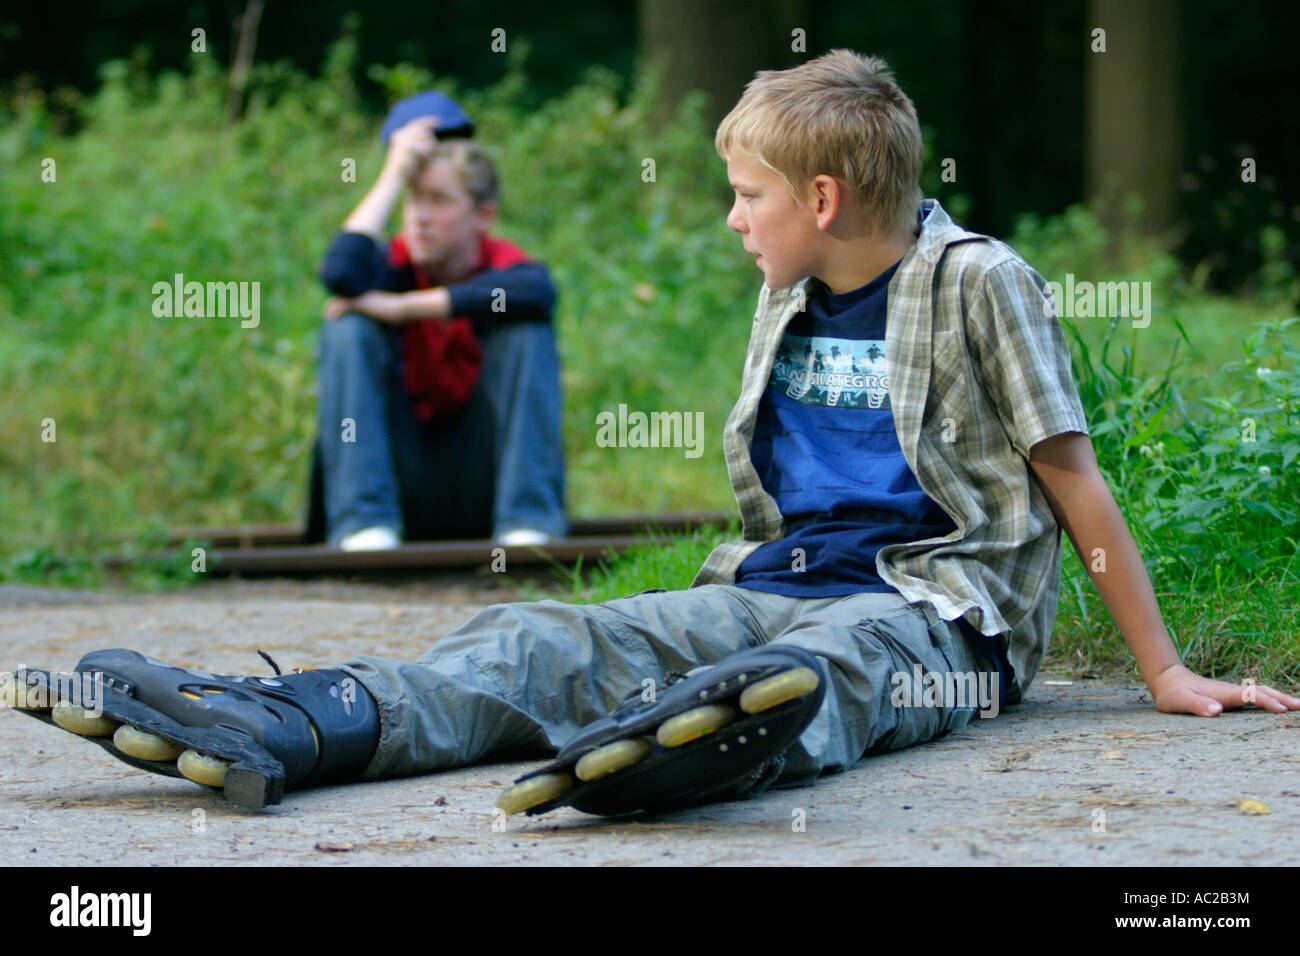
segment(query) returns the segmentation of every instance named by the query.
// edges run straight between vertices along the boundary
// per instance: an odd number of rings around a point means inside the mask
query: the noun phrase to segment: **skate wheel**
[[[28,686],[22,686],[12,677],[5,677],[0,683],[0,705],[26,711],[41,711],[51,709],[48,700],[37,695],[43,692]],[[41,706],[32,706],[33,698],[41,702]]]
[[[58,726],[77,734],[92,737],[104,737],[113,734],[118,724],[110,718],[102,715],[97,716],[81,707],[61,701],[52,708],[51,717]]]
[[[576,764],[574,774],[584,782],[591,781],[638,763],[652,752],[653,746],[649,738],[637,737],[618,741],[605,745],[583,756]]]
[[[807,695],[816,689],[820,679],[817,673],[808,667],[799,667],[762,680],[748,688],[742,693],[739,704],[742,710],[750,714],[761,712],[793,699]]]
[[[731,722],[735,715],[733,708],[725,705],[706,705],[668,719],[657,729],[656,738],[663,747],[676,747],[713,732]]]
[[[183,752],[177,761],[177,768],[186,778],[203,785],[215,787],[223,787],[229,765],[226,761],[201,754],[193,749],[188,749]]]
[[[520,812],[554,799],[571,789],[573,782],[567,773],[549,773],[530,778],[510,788],[497,800],[497,806],[508,815]]]
[[[114,747],[126,754],[139,759],[154,761],[171,761],[176,759],[186,748],[153,734],[138,729],[124,723],[116,731],[113,736]]]

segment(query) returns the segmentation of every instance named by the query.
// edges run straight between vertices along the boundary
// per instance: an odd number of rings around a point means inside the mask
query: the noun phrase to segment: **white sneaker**
[[[497,543],[507,546],[523,546],[544,544],[550,540],[550,536],[543,532],[532,529],[515,529],[499,537]]]
[[[400,537],[394,529],[386,526],[374,526],[356,532],[341,539],[338,546],[341,550],[349,551],[390,550],[400,546]]]

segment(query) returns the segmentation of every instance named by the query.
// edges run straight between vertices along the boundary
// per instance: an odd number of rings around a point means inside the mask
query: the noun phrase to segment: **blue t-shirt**
[[[896,590],[876,573],[876,555],[884,545],[944,536],[957,529],[949,515],[922,490],[901,451],[892,414],[885,360],[888,285],[897,269],[897,263],[864,287],[837,295],[817,279],[811,280],[806,310],[792,318],[778,347],[769,381],[758,408],[750,455],[765,491],[775,499],[786,524],[787,537],[758,547],[738,568],[734,582],[739,586],[797,597],[821,597]],[[996,658],[1005,658],[996,639],[983,639],[982,647]]]
[[[885,355],[887,289],[897,264],[862,288],[834,295],[823,282],[812,280],[807,308],[791,321],[778,348],[767,388],[759,403],[750,455],[765,490],[775,499],[787,525],[787,537],[761,546],[742,563],[735,578],[738,585],[797,597],[820,597],[895,590],[876,573],[876,552],[887,544],[945,535],[957,526],[920,487],[901,453],[890,405]]]

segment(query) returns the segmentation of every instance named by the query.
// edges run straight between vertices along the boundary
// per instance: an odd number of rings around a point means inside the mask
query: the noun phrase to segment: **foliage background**
[[[355,38],[342,38],[313,77],[282,63],[256,66],[242,122],[220,124],[226,77],[211,57],[193,56],[183,71],[150,72],[141,62],[106,62],[98,91],[77,103],[75,131],[57,130],[49,101],[31,92],[11,95],[0,128],[0,371],[5,399],[0,421],[0,579],[76,580],[116,533],[143,535],[166,525],[299,520],[314,418],[314,351],[323,293],[313,274],[329,239],[380,167],[377,119],[362,108]],[[698,100],[686,99],[672,123],[651,131],[656,82],[593,67],[574,87],[539,103],[530,101],[526,44],[517,44],[498,82],[466,90],[407,64],[365,70],[388,102],[434,84],[462,99],[499,158],[504,186],[503,232],[550,264],[558,286],[571,512],[580,514],[732,507],[719,443],[721,428],[738,388],[749,322],[761,278],[723,222],[731,197]],[[1089,210],[1073,206],[1059,216],[1021,216],[1008,239],[1046,278],[1152,281],[1159,310],[1148,330],[1122,320],[1065,320],[1099,459],[1153,575],[1167,620],[1191,666],[1237,673],[1263,664],[1293,669],[1300,658],[1295,619],[1300,388],[1293,314],[1300,287],[1281,229],[1265,225],[1257,235],[1261,259],[1246,297],[1212,292],[1206,268],[1187,267],[1134,232],[1109,236]],[[688,460],[680,449],[601,449],[594,444],[596,414],[623,402],[631,408],[704,411],[705,456]],[[188,279],[261,282],[261,326],[242,330],[238,318],[156,319],[151,288],[179,271]],[[1123,658],[1114,629],[1073,554],[1065,570],[1060,628],[1066,652],[1082,671]],[[633,557],[614,589],[684,585],[709,537],[696,535],[680,559]],[[938,181],[932,154],[926,188],[960,217],[970,199]],[[573,597],[592,597],[610,576],[575,577]],[[57,183],[40,181],[41,160],[57,156]],[[358,183],[340,182],[340,163],[356,158]],[[57,442],[39,441],[45,418],[57,421]],[[645,157],[656,159],[656,182],[641,180]]]

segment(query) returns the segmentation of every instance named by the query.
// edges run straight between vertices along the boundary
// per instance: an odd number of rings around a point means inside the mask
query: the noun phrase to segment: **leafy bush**
[[[1291,465],[1300,453],[1300,381],[1294,363],[1299,352],[1287,342],[1285,332],[1300,319],[1296,318],[1263,325],[1245,343],[1245,358],[1226,364],[1223,372],[1235,389],[1228,398],[1210,397],[1201,400],[1204,416],[1185,416],[1162,436],[1158,422],[1144,431],[1139,449],[1149,460],[1153,474],[1141,483],[1148,507],[1141,519],[1153,534],[1164,538],[1162,550],[1189,574],[1212,563],[1232,572],[1258,575],[1275,568],[1294,566],[1300,534],[1300,480]]]

